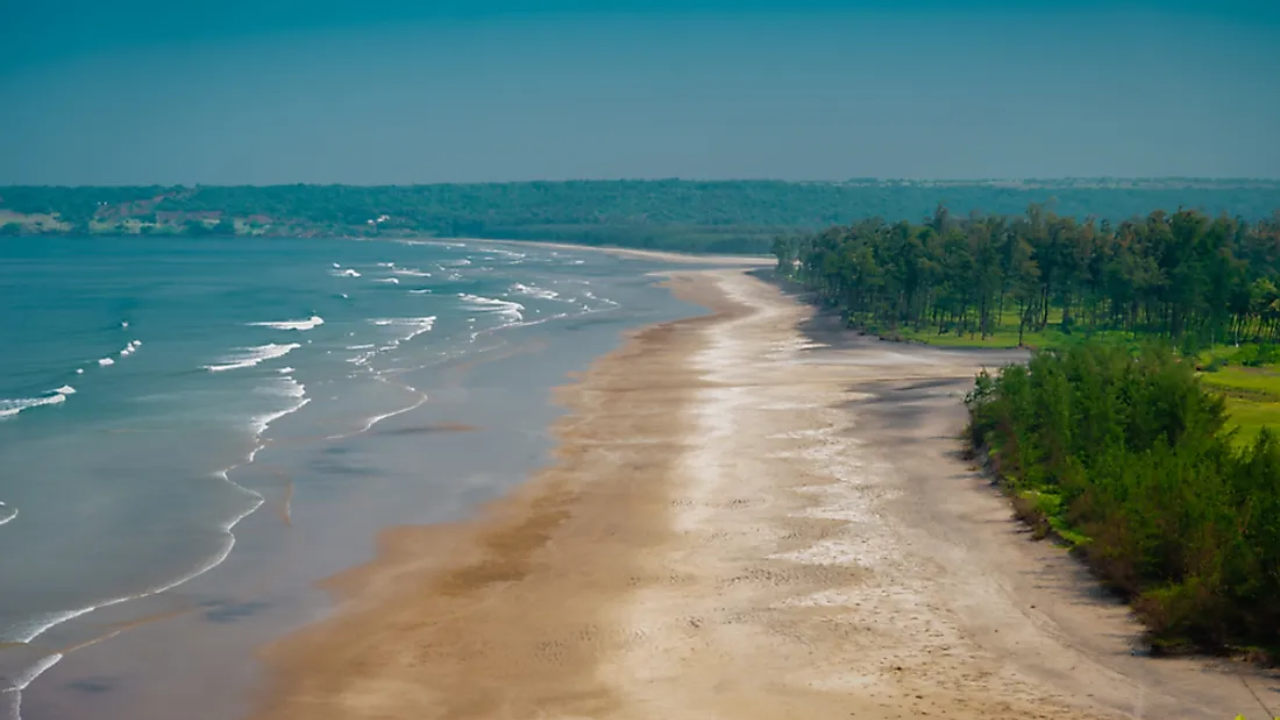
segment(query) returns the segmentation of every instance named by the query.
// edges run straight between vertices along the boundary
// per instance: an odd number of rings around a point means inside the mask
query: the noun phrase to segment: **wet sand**
[[[276,720],[343,718],[917,718],[1217,718],[1262,714],[1257,699],[1280,706],[1276,679],[1205,660],[1156,661],[1132,655],[1137,628],[1058,548],[1028,540],[988,481],[959,457],[956,435],[965,417],[959,398],[979,367],[1017,359],[1016,354],[947,351],[850,338],[771,285],[736,270],[677,273],[670,282],[677,296],[709,307],[713,314],[645,328],[557,393],[569,413],[555,424],[555,462],[470,522],[392,528],[380,534],[376,559],[325,583],[341,602],[336,614],[262,649],[267,674],[251,717]]]

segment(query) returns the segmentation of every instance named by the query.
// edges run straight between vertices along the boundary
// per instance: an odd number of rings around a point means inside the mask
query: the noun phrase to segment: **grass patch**
[[[1227,428],[1234,431],[1234,443],[1238,446],[1245,446],[1254,442],[1262,428],[1280,426],[1280,370],[1273,366],[1253,368],[1236,365],[1225,365],[1199,375],[1205,388],[1224,397],[1228,414]],[[1209,359],[1208,367],[1214,367],[1214,361],[1231,362],[1231,357],[1238,353],[1238,348],[1215,349],[1201,355],[1201,359]]]
[[[866,329],[888,340],[920,343],[939,347],[962,348],[1009,349],[1019,347],[1019,316],[1016,309],[1007,309],[997,318],[994,329],[985,337],[974,329],[943,328],[941,332],[936,324],[919,329],[912,327],[901,327],[890,330]],[[1062,309],[1055,309],[1050,314],[1048,322],[1043,330],[1036,330],[1029,326],[1025,328],[1021,336],[1022,346],[1032,349],[1052,347],[1063,347],[1091,340],[1117,341],[1131,343],[1138,338],[1134,333],[1108,330],[1090,330],[1079,327],[1072,331],[1062,330]]]
[[[1229,397],[1225,400],[1228,415],[1227,428],[1234,431],[1233,443],[1238,446],[1247,446],[1254,442],[1263,427],[1280,427],[1280,401],[1270,402],[1258,402]]]
[[[1030,527],[1036,540],[1053,536],[1073,548],[1083,547],[1090,542],[1090,538],[1069,523],[1065,516],[1065,508],[1061,494],[1043,490],[1022,490],[1011,495],[1016,516]]]
[[[1253,368],[1234,366],[1228,366],[1201,374],[1201,380],[1208,387],[1229,397],[1240,397],[1255,400],[1269,400],[1280,402],[1280,372],[1273,366],[1269,367]]]

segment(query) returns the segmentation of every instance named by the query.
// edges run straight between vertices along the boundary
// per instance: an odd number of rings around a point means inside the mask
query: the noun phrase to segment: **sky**
[[[417,0],[0,0],[0,184],[366,184],[629,178],[837,180],[850,178],[1243,177],[1280,178],[1280,2],[1264,1],[866,0],[596,0]]]

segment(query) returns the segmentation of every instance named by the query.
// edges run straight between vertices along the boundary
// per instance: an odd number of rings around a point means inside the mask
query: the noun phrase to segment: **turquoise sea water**
[[[508,401],[462,383],[445,392],[444,373],[512,345],[512,337],[547,345],[580,345],[586,353],[606,349],[622,328],[687,313],[644,275],[659,266],[592,253],[492,244],[297,239],[247,240],[23,238],[0,244],[0,507],[0,693],[15,716],[19,692],[66,654],[41,644],[41,637],[65,623],[179,588],[236,553],[237,525],[279,494],[275,478],[290,477],[288,502],[304,502],[310,482],[353,471],[331,462],[345,441],[369,435],[442,399],[457,407],[498,408]],[[399,453],[413,452],[413,438],[387,433],[378,443],[401,442]],[[467,459],[439,458],[438,467],[467,468]],[[434,460],[409,454],[416,469]],[[566,370],[549,360],[552,378]]]

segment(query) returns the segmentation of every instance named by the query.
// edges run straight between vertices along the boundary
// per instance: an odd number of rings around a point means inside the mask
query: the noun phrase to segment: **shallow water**
[[[546,457],[547,389],[615,344],[623,328],[691,313],[643,275],[660,266],[593,253],[479,244],[377,241],[24,238],[0,244],[0,486],[0,716],[17,716],[22,693],[44,699],[27,703],[27,718],[79,715],[51,683],[82,665],[111,666],[118,681],[168,673],[132,624],[194,603],[214,625],[258,613],[269,595],[295,611],[281,614],[277,627],[302,621],[317,608],[302,590],[318,577],[369,556],[374,530],[389,523],[452,520],[513,484]],[[216,644],[187,627],[188,642],[205,646],[208,663],[218,663]],[[126,701],[129,716],[164,717],[164,711]],[[66,682],[83,690],[113,683],[80,679]]]

